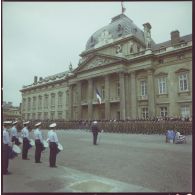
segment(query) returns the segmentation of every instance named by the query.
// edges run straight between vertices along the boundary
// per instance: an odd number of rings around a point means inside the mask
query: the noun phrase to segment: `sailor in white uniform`
[[[23,142],[22,155],[22,159],[25,160],[29,160],[31,159],[27,158],[28,154],[28,152],[30,144],[29,133],[28,126],[30,122],[28,121],[23,123],[24,127],[21,132],[21,134],[23,138]]]
[[[57,167],[56,164],[56,157],[58,150],[58,138],[56,133],[54,129],[56,127],[56,123],[52,123],[49,127],[52,129],[48,132],[48,138],[50,150],[49,163],[50,167]]]
[[[4,121],[3,124],[4,128],[3,126],[3,174],[6,175],[10,174],[9,170],[8,172],[9,158],[9,147],[12,146],[12,145],[9,134],[8,130],[11,126],[11,123],[13,122],[9,121]]]
[[[43,140],[42,133],[40,129],[42,123],[40,122],[34,125],[36,126],[34,127],[38,127],[34,130],[35,146],[35,163],[41,163],[40,159],[41,157],[41,153],[43,150],[44,149],[43,144]]]
[[[16,121],[12,123],[13,127],[12,125],[11,132],[11,139],[13,143],[14,141],[16,145],[20,145],[20,143],[18,138],[18,134],[17,130],[16,125],[18,122]]]

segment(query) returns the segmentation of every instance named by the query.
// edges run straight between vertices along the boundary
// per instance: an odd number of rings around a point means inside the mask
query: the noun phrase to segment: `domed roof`
[[[87,42],[86,46],[86,50],[93,49],[91,48],[96,48],[101,45],[100,42],[104,41],[105,45],[107,43],[113,42],[115,39],[128,35],[133,35],[139,39],[140,41],[144,42],[144,35],[143,31],[138,28],[133,22],[132,20],[125,15],[123,14],[121,14],[114,17],[109,25],[105,26],[97,31],[93,34],[92,35]]]

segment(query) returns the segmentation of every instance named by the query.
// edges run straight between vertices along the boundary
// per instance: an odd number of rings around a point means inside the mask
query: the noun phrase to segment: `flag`
[[[96,89],[96,96],[100,104],[101,104],[101,97],[97,88]]]

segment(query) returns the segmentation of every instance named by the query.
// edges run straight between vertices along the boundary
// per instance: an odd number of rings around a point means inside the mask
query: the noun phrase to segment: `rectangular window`
[[[26,109],[26,99],[24,97],[23,102],[23,111],[27,110]]]
[[[141,112],[142,118],[147,119],[148,117],[148,109],[149,108],[146,107],[142,108],[142,114]]]
[[[147,85],[146,80],[141,80],[143,81],[140,81],[141,95],[142,96],[147,96]]]
[[[62,106],[62,101],[63,95],[64,94],[60,93],[58,95],[58,107],[61,108]]]
[[[36,114],[34,112],[32,115],[32,120],[36,120],[35,119]]]
[[[39,110],[42,109],[42,96],[39,96],[38,107]]]
[[[44,114],[44,120],[47,120],[48,118],[48,113],[46,111]]]
[[[58,112],[58,119],[62,119],[62,112]]]
[[[55,107],[55,95],[53,93],[51,96],[51,107]]]
[[[179,75],[179,90],[182,91],[188,91],[188,77],[187,73],[183,73]]]
[[[44,108],[48,108],[48,95],[45,95],[44,100]]]
[[[42,118],[42,113],[38,113],[38,119],[41,120]]]
[[[184,117],[190,117],[190,109],[189,105],[181,105],[181,116]]]
[[[36,108],[36,97],[33,97],[33,108],[31,109],[35,110]]]
[[[160,116],[162,117],[166,117],[167,115],[167,107],[160,107]]]
[[[28,98],[28,110],[31,110],[31,98]]]
[[[54,119],[55,112],[51,112],[51,120],[55,120]]]
[[[159,94],[166,94],[167,92],[167,86],[166,81],[166,77],[163,77],[158,79],[158,84]]]

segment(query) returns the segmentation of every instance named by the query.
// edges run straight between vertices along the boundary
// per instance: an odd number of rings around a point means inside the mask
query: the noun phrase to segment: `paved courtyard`
[[[3,191],[6,192],[192,192],[192,137],[187,135],[187,144],[175,145],[177,144],[166,144],[164,135],[145,135],[125,134],[103,133],[97,146],[92,145],[92,135],[89,131],[83,130],[58,130],[57,132],[60,143],[64,146],[64,150],[59,153],[57,157],[57,162],[58,168],[50,168],[48,163],[49,155],[49,148],[42,153],[42,164],[34,164],[34,148],[29,150],[29,161],[25,161],[21,160],[21,155],[10,161],[9,170],[13,174],[3,176]],[[47,131],[43,129],[43,133],[46,139]]]

